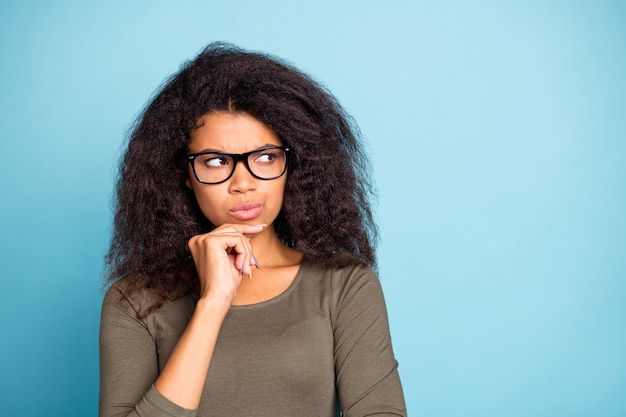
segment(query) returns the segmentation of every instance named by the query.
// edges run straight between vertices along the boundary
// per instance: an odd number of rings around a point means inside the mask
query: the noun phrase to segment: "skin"
[[[286,175],[273,180],[260,180],[253,177],[243,164],[239,162],[232,177],[222,184],[199,184],[190,168],[186,184],[194,193],[202,212],[216,228],[209,233],[191,237],[189,246],[200,279],[199,300],[191,319],[163,370],[155,382],[155,388],[166,398],[184,408],[195,409],[199,406],[203,388],[222,323],[231,305],[252,304],[268,300],[285,291],[294,280],[301,262],[302,254],[284,245],[276,235],[273,224],[282,207]],[[194,153],[210,150],[231,153],[243,153],[269,145],[283,145],[276,133],[260,121],[245,113],[212,113],[201,118],[188,146],[189,152]],[[232,209],[247,203],[252,203],[262,208],[251,218],[243,219]],[[255,259],[261,268],[256,270]]]

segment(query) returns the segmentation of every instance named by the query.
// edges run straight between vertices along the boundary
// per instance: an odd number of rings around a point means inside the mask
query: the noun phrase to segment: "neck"
[[[293,262],[294,258],[299,258],[301,254],[297,251],[284,244],[277,236],[273,225],[268,225],[268,227],[259,234],[250,239],[254,255],[260,265],[275,266],[290,264]]]

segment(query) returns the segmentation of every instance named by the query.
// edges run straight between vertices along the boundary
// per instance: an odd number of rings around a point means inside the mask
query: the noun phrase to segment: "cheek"
[[[221,208],[220,202],[214,196],[220,195],[218,190],[210,190],[206,188],[202,187],[203,188],[194,188],[194,193],[197,203],[205,217],[212,223],[217,226],[221,221],[219,218],[220,206]]]
[[[276,188],[274,191],[275,198],[276,202],[276,205],[278,210],[282,209],[283,203],[284,205],[285,195],[286,182],[284,179]]]
[[[273,181],[277,181],[273,184],[272,194],[278,198],[282,201],[284,199],[284,195],[286,186],[286,175],[283,176]]]

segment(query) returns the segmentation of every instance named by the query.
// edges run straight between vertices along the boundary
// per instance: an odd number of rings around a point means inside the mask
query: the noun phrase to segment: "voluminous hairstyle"
[[[371,210],[372,186],[368,161],[364,153],[358,128],[331,94],[308,76],[277,58],[264,54],[242,50],[229,44],[213,43],[166,81],[139,116],[129,136],[127,149],[121,160],[117,179],[113,230],[106,262],[107,284],[127,275],[130,290],[152,288],[160,294],[162,302],[169,298],[181,277],[181,271],[189,262],[190,254],[187,243],[192,236],[210,231],[213,227],[199,209],[193,193],[184,183],[188,175],[187,148],[192,130],[198,127],[199,119],[206,114],[220,112],[247,113],[273,129],[290,150],[283,208],[275,222],[275,228],[282,241],[306,254],[332,262],[335,254],[347,254],[375,268],[375,247],[377,231]]]

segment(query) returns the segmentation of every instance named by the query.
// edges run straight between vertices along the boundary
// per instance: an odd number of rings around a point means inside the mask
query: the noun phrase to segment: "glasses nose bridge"
[[[232,176],[235,172],[239,163],[241,161],[248,172],[250,174],[254,177],[256,177],[254,173],[252,171],[248,161],[249,157],[253,152],[246,152],[248,153],[238,154],[230,154],[233,159],[233,169],[231,175]]]

